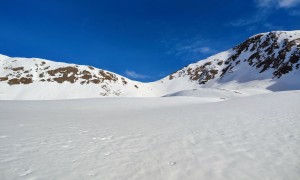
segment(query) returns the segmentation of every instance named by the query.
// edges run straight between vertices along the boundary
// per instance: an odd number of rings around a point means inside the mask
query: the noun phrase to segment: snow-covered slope
[[[177,92],[190,90],[189,95],[192,95],[191,89],[207,88],[214,89],[225,89],[229,91],[237,91],[244,95],[251,95],[275,91],[290,90],[296,90],[300,89],[300,31],[276,31],[274,32],[264,33],[253,36],[230,50],[222,52],[190,65],[158,81],[150,83],[143,83],[130,80],[117,74],[89,66],[61,63],[35,58],[11,58],[0,54],[0,99],[59,99],[82,98],[88,98],[112,96],[131,97],[156,97],[168,95],[178,95]],[[198,92],[192,96],[200,95]]]
[[[0,101],[0,179],[6,180],[37,179],[54,179],[75,180],[79,179],[104,180],[238,180],[297,180],[300,176],[300,116],[299,112],[300,102],[300,91],[286,91],[233,99],[226,101],[211,103],[205,103],[207,99],[187,97],[145,98],[118,98],[48,101]]]
[[[144,84],[139,82],[133,81],[114,73],[88,66],[79,65],[55,62],[36,58],[12,58],[2,55],[0,58],[0,99],[59,99],[82,98],[87,98],[109,96],[128,96],[132,97],[147,96],[151,96],[151,90]]]
[[[187,89],[204,88],[222,88],[241,91],[247,94],[253,94],[270,91],[291,90],[300,89],[300,31],[275,31],[277,32],[262,33],[251,37],[242,43],[231,49],[212,56],[206,59],[193,64],[191,64],[161,80],[151,84],[160,92],[157,93],[164,94],[173,93]]]

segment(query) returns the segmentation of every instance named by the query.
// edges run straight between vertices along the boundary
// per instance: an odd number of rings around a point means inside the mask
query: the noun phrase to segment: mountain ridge
[[[88,98],[105,96],[114,97],[155,97],[193,89],[206,88],[240,90],[250,94],[260,89],[265,92],[270,91],[275,91],[300,89],[299,71],[300,65],[300,30],[294,31],[274,31],[266,33],[262,33],[252,36],[243,42],[232,48],[189,65],[175,72],[160,80],[154,82],[146,83],[131,80],[125,77],[115,73],[90,66],[56,62],[37,58],[12,58],[4,55],[0,55],[0,94],[0,99],[49,99]]]

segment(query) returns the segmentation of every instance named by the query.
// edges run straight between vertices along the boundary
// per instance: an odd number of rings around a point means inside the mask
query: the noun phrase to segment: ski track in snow
[[[271,179],[294,180],[300,178],[300,117],[299,113],[300,99],[300,91],[288,91],[290,92],[271,93],[248,97],[236,98],[221,102],[208,103],[207,99],[187,97],[149,98],[115,98],[49,101],[0,101],[0,179],[106,179],[111,180],[122,179],[159,179],[163,180],[174,179],[207,179],[239,179],[248,180]]]

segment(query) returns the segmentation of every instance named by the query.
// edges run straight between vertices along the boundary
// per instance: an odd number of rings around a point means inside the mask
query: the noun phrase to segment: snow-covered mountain
[[[269,90],[274,91],[300,89],[300,31],[277,31],[275,32],[263,33],[255,35],[233,48],[212,56],[193,64],[191,64],[161,80],[153,84],[165,93],[182,91],[187,89],[208,88],[220,88],[236,90],[242,90],[245,92],[251,93],[259,91]]]
[[[1,55],[0,58],[0,99],[59,99],[82,98],[88,98],[106,96],[128,96],[133,97],[146,96],[151,93],[151,90],[146,87],[148,86],[142,83],[130,80],[117,74],[90,66],[62,63],[36,58],[13,58]]]
[[[171,94],[194,94],[190,91],[201,88],[209,88],[230,90],[237,93],[254,94],[270,91],[293,90],[300,89],[300,31],[278,31],[274,32],[264,33],[255,35],[233,48],[189,65],[178,71],[158,81],[150,83],[144,83],[133,81],[114,73],[93,67],[87,66],[55,62],[47,60],[35,58],[14,58],[0,55],[0,99],[59,99],[82,98],[88,98],[108,96],[135,97],[150,97],[161,96]]]

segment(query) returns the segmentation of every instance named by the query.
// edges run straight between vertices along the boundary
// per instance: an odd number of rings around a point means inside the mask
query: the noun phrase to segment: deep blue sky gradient
[[[284,0],[252,0],[246,1],[242,0],[152,0],[0,0],[0,54],[16,57],[37,57],[57,61],[89,65],[115,72],[133,79],[144,81],[153,81],[165,76],[177,70],[190,63],[195,62],[218,52],[231,48],[254,34],[275,30],[291,30],[300,29],[300,11],[299,0],[295,0],[290,4],[284,4]]]

